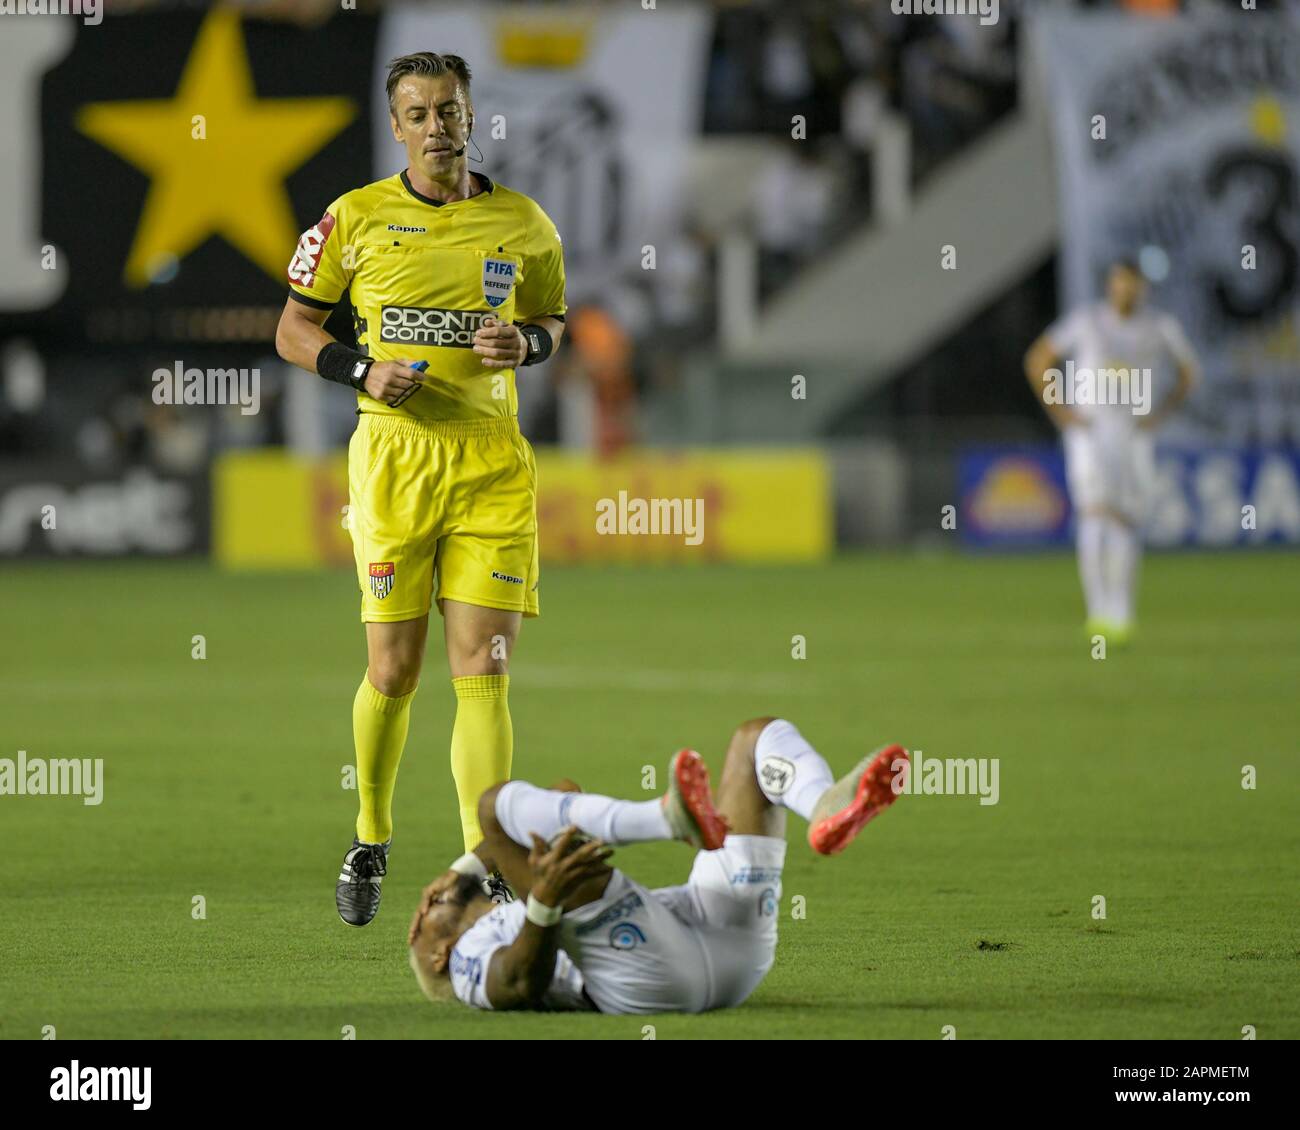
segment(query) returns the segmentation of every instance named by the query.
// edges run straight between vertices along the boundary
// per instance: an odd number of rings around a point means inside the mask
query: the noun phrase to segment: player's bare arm
[[[583,892],[583,887],[610,874],[605,862],[614,850],[599,840],[581,840],[575,827],[569,827],[550,845],[535,833],[528,861],[533,881],[529,901],[529,916],[515,942],[494,954],[486,973],[485,994],[495,1010],[537,1008],[554,977],[560,916],[544,926],[534,915],[534,905],[539,905],[543,912],[562,909],[570,910],[599,895],[594,891]]]
[[[286,303],[277,327],[276,340],[277,351],[283,359],[313,373],[317,372],[317,360],[324,347],[336,341],[322,326],[332,312],[306,306],[291,298]],[[399,361],[381,361],[370,365],[365,376],[364,391],[372,398],[396,407],[422,386],[422,374]]]
[[[1024,364],[1025,375],[1037,401],[1042,405],[1055,425],[1060,429],[1084,423],[1081,416],[1067,405],[1048,402],[1045,393],[1045,378],[1048,371],[1059,366],[1061,359],[1047,334],[1043,333],[1033,342],[1025,355]]]

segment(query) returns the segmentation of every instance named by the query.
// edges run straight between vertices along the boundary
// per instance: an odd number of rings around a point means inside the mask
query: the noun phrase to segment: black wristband
[[[546,328],[534,323],[529,323],[520,328],[528,347],[528,351],[522,363],[526,366],[544,362],[551,354],[553,347],[553,340],[549,332]]]
[[[362,391],[369,368],[374,363],[374,359],[333,340],[325,345],[318,354],[316,361],[316,368],[319,375],[328,380]]]

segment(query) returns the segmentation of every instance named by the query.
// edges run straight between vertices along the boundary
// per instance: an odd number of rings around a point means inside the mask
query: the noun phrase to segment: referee
[[[338,913],[349,925],[366,926],[377,913],[392,833],[391,802],[424,654],[431,604],[440,609],[457,708],[450,751],[466,851],[482,840],[475,805],[483,790],[510,777],[513,739],[508,703],[508,663],[523,618],[538,615],[536,469],[532,449],[518,429],[515,369],[547,360],[562,338],[566,305],[562,247],[554,224],[535,201],[468,169],[464,153],[474,126],[470,68],[461,57],[422,52],[393,59],[386,78],[391,130],[407,154],[404,172],[339,196],[316,225],[303,234],[288,270],[290,292],[277,329],[277,348],[283,359],[357,391],[359,423],[349,445],[350,520],[369,663],[352,708],[361,811],[335,887]],[[359,345],[355,350],[331,338],[322,325],[347,291]]]

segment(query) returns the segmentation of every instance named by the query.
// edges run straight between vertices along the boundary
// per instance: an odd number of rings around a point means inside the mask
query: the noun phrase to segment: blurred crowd
[[[1047,9],[1115,9],[1155,14],[1238,5],[1240,0],[999,0],[997,23],[985,27],[976,19],[897,14],[892,0],[714,0],[714,30],[708,58],[701,132],[707,137],[767,137],[771,148],[749,185],[747,225],[758,252],[760,297],[769,299],[855,226],[871,221],[873,163],[884,122],[902,123],[909,139],[906,175],[910,192],[1017,105],[1017,50],[1026,16]],[[547,384],[527,390],[520,405],[526,427],[534,437],[610,453],[637,438],[637,396],[651,386],[670,386],[683,380],[682,360],[694,348],[706,346],[716,331],[717,233],[690,217],[675,242],[661,249],[656,272],[637,272],[609,290],[598,305],[576,305],[571,312],[566,345],[544,371]],[[197,462],[207,455],[174,410],[127,404],[106,379],[99,414],[76,431],[81,457],[100,462],[146,454],[163,461]],[[240,6],[251,14],[311,27],[340,16],[340,0],[248,0]],[[283,429],[266,421],[251,435],[247,421],[234,420],[238,435],[210,432],[206,443],[277,442]],[[208,7],[197,0],[105,0],[108,12]],[[13,409],[0,407],[0,439],[7,450],[20,443]],[[1300,10],[1300,0],[1258,0],[1257,8]],[[791,123],[797,114],[806,122],[806,140],[791,140]],[[360,10],[381,8],[382,0],[356,0]],[[285,375],[271,380],[273,403]]]

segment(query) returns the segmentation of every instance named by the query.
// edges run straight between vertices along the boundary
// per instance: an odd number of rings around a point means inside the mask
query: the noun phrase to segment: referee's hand
[[[393,361],[382,361],[371,365],[365,380],[365,391],[372,398],[393,406],[400,405],[423,386],[423,374],[404,363]]]
[[[489,316],[484,318],[474,336],[473,351],[480,356],[480,362],[484,367],[501,369],[518,367],[528,355],[527,343],[519,327]]]

